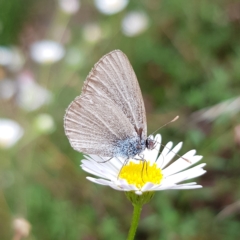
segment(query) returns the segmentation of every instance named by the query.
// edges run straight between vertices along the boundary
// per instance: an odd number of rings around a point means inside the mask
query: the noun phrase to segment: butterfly
[[[104,56],[96,63],[84,82],[81,95],[77,97],[68,107],[64,119],[64,125],[65,133],[68,138],[71,145],[75,150],[88,154],[93,154],[105,157],[121,157],[128,159],[140,154],[145,148],[153,149],[154,145],[154,141],[147,136],[146,112],[143,99],[136,75],[126,55],[121,50],[114,50]]]

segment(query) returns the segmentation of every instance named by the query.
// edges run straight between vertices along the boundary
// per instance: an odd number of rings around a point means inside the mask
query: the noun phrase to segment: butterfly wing
[[[133,156],[145,147],[146,131],[146,117],[144,104],[136,76],[126,55],[119,50],[115,50],[101,58],[89,74],[84,84],[81,96],[77,97],[70,105],[67,110],[64,120],[64,124],[65,132],[72,146],[75,150],[89,154],[95,154],[108,157],[117,156]],[[138,134],[141,134],[142,139],[139,139]]]
[[[101,96],[105,98],[109,99],[115,103],[129,120],[133,126],[137,129],[142,129],[142,138],[146,138],[147,134],[146,117],[144,103],[138,81],[131,65],[127,57],[123,52],[119,50],[115,50],[102,57],[95,65],[91,72],[89,74],[84,84],[82,91],[83,94],[88,94]]]
[[[109,157],[116,155],[116,147],[117,143],[116,140],[122,140],[136,136],[136,132],[129,120],[118,106],[112,101],[101,96],[86,94],[88,95],[79,96],[71,103],[66,112],[64,120],[64,124],[65,132],[72,146],[75,150],[89,154],[93,154]]]

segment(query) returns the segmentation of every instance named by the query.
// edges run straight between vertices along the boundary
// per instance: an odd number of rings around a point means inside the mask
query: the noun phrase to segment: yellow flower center
[[[123,166],[119,175],[119,178],[124,179],[129,183],[127,184],[132,184],[136,186],[139,190],[140,189],[146,184],[144,183],[150,182],[154,184],[160,184],[161,180],[162,180],[163,176],[161,169],[158,167],[156,163],[150,165],[150,163],[146,161],[142,161],[134,162],[130,161],[125,165]]]

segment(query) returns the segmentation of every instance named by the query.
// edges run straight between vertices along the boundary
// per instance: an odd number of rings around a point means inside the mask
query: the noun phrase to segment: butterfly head
[[[146,140],[146,148],[147,148],[151,150],[155,148],[155,146],[156,142],[151,138],[149,136]]]

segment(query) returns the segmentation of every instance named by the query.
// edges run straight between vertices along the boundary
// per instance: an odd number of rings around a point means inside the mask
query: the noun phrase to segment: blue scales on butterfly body
[[[141,153],[146,147],[146,140],[138,138],[140,137],[138,136],[134,137],[130,137],[123,140],[119,140],[116,142],[116,146],[114,150],[114,156],[119,157],[128,158],[132,158],[137,155]]]

